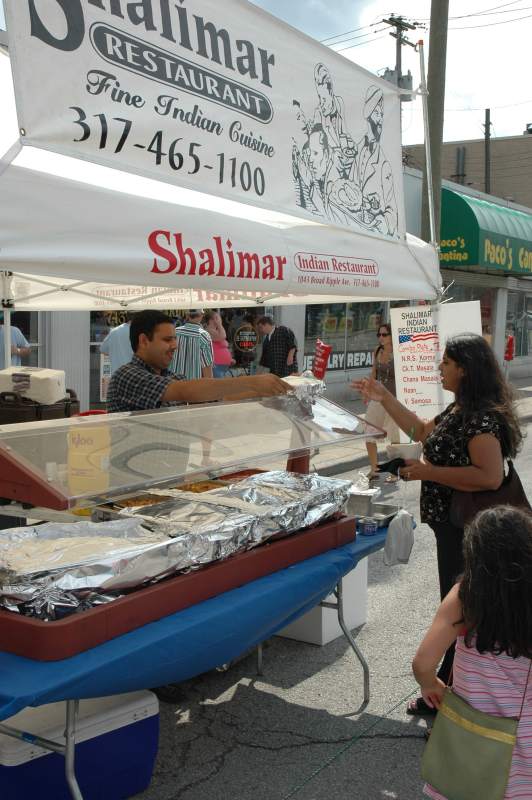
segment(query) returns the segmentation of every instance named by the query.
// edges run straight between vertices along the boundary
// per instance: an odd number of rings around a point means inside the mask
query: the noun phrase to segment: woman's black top
[[[452,403],[439,415],[435,418],[435,427],[424,442],[423,451],[425,460],[436,466],[457,467],[472,465],[468,450],[468,443],[474,437],[481,434],[492,434],[501,442],[501,424],[498,415],[490,411],[481,411],[469,414],[465,420],[462,412],[452,413],[456,403]],[[448,522],[452,488],[430,481],[423,481],[421,487],[420,505],[421,521],[429,524]]]

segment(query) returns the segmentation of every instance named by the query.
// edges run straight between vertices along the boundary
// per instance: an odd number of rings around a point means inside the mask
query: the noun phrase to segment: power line
[[[499,9],[504,8],[511,5],[515,5],[517,2],[521,2],[524,0],[514,0],[510,2],[476,12],[473,12],[469,14],[449,17],[450,20],[460,19],[473,17],[487,15],[493,13],[512,13],[516,11],[526,10],[526,8],[512,9],[508,11],[502,12],[496,11]],[[431,18],[419,18],[425,21],[429,21]]]
[[[334,51],[339,53],[352,48],[365,46],[369,44],[372,44],[380,39],[388,38],[388,34],[386,34],[381,36],[377,36],[369,41],[347,46]]]
[[[383,31],[387,29],[384,26],[373,31],[353,37],[349,37],[345,39],[330,43],[326,45],[332,48],[337,45],[347,43],[347,42],[357,40],[362,38],[366,38]]]
[[[481,12],[477,14],[473,14],[458,16],[451,19],[459,19],[475,17],[480,16],[490,16],[502,14],[514,13],[526,10],[532,9],[531,5],[517,9],[508,9],[501,11],[487,11]]]
[[[532,15],[525,15],[527,16],[511,19],[513,20],[505,20],[497,22],[481,24],[482,25],[476,25],[460,27],[455,27],[448,29],[453,31],[462,30],[470,30],[480,28],[495,26],[503,24],[507,24],[522,20],[527,19],[532,17]]]
[[[370,28],[378,24],[378,23],[374,22],[369,25],[362,26],[351,30],[345,31],[341,33],[331,36],[325,38],[319,41],[322,43],[330,43],[330,40],[345,36],[352,33],[356,33],[360,31],[365,29]]]

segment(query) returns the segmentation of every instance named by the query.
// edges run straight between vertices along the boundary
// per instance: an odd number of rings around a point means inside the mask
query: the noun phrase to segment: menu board
[[[405,406],[423,419],[432,419],[454,400],[454,395],[442,389],[439,368],[447,339],[459,333],[473,333],[481,335],[482,329],[481,324],[480,303],[476,301],[460,303],[448,303],[436,306],[426,305],[391,309],[391,317],[397,397]],[[400,434],[403,440],[407,440],[406,434]]]

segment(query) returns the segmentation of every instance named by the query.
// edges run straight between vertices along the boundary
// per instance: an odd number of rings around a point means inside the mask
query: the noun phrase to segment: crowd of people
[[[224,319],[218,310],[189,309],[182,320],[178,319],[175,325],[176,344],[169,371],[190,380],[204,378],[218,378],[254,374],[257,370],[268,371],[282,378],[298,371],[297,342],[293,331],[285,326],[275,324],[272,316],[257,316],[248,312],[240,314],[232,312]],[[110,357],[111,375],[120,367],[130,362],[134,354],[131,344],[130,327],[134,314],[128,313],[124,322],[111,330],[100,345],[100,352]]]

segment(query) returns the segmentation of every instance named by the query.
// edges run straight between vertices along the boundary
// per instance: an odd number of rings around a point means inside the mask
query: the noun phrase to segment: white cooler
[[[158,746],[159,722],[159,705],[155,695],[147,690],[109,697],[80,701],[76,735],[75,773],[84,800],[123,800],[145,790],[150,782]],[[29,800],[34,797],[43,800],[71,800],[64,773],[65,761],[62,755],[45,750],[33,744],[0,734],[0,800]],[[66,718],[66,703],[60,702],[34,708],[28,708],[3,722],[11,727],[63,743]]]
[[[39,403],[51,405],[66,397],[65,371],[34,367],[18,366],[0,370],[0,392],[13,392]]]

